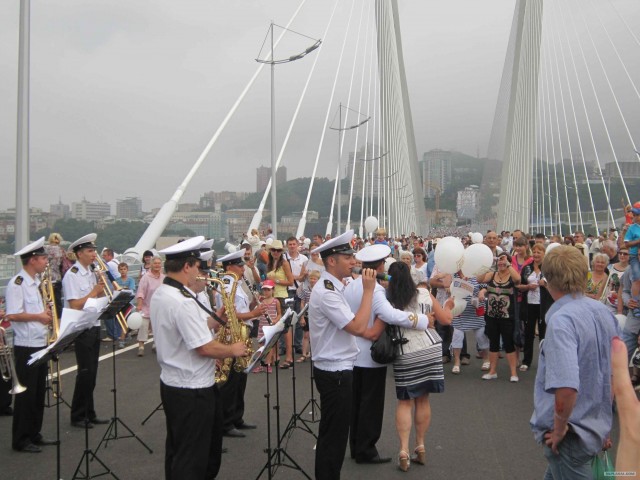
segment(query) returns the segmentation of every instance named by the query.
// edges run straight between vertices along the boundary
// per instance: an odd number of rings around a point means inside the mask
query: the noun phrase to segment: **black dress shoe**
[[[71,421],[71,426],[79,428],[89,428],[93,428],[93,424],[89,421],[86,422],[86,426],[84,420],[79,420],[77,421]]]
[[[221,452],[221,454],[225,454],[228,453],[228,448],[226,447],[222,447]]]
[[[241,423],[243,424],[235,425],[236,430],[237,429],[240,430],[248,430],[255,429],[258,427],[255,425],[246,423],[246,422]]]
[[[34,444],[38,446],[44,446],[57,445],[57,441],[56,440],[48,439],[44,437],[40,436],[39,438],[33,441],[33,445]]]
[[[95,425],[106,424],[107,424],[111,421],[109,419],[105,419],[97,417],[94,418],[89,420],[89,422]]]
[[[41,448],[36,445],[32,444],[34,443],[30,443],[18,449],[17,450],[21,452],[30,453],[39,453],[42,451]]]
[[[356,459],[356,463],[359,464],[377,464],[388,463],[392,460],[391,459],[390,457],[381,457],[378,455],[375,456],[367,459]]]
[[[246,437],[246,435],[240,431],[235,428],[232,429],[228,430],[227,430],[223,432],[223,436],[228,437],[232,437],[239,438]]]

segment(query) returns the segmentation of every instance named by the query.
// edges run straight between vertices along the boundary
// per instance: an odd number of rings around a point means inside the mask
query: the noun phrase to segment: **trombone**
[[[15,395],[26,391],[26,387],[20,384],[15,367],[15,361],[12,349],[7,344],[6,330],[0,326],[0,374],[3,380],[6,381],[12,380],[12,387],[8,394]]]
[[[98,265],[92,264],[92,269],[103,282],[103,292],[110,302],[113,298],[113,290],[118,291],[122,289],[115,281],[109,282],[106,274],[108,271],[108,267],[99,255],[96,258]],[[125,317],[123,313],[117,313],[116,318],[122,330],[125,334],[128,330],[128,325]]]

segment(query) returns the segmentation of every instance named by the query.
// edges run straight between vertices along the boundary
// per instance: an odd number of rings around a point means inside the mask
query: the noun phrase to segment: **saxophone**
[[[233,278],[234,282],[230,292],[227,292],[225,283],[221,277],[211,277],[206,280],[220,286],[218,290],[221,296],[227,318],[227,322],[218,333],[217,339],[220,343],[227,344],[233,344],[239,342],[244,343],[247,348],[247,356],[236,358],[234,368],[238,373],[247,368],[248,364],[253,353],[253,346],[249,329],[246,325],[237,318],[234,302],[236,291],[238,287],[238,277],[234,274],[230,272],[218,273],[218,275],[225,275]],[[223,384],[227,381],[234,359],[231,357],[222,360],[220,365],[216,372],[216,383]]]

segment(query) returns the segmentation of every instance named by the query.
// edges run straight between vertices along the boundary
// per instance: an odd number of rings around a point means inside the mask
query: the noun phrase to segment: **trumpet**
[[[55,296],[51,279],[51,274],[50,267],[48,264],[41,277],[40,290],[43,300],[46,306],[51,309],[52,317],[52,321],[49,327],[48,336],[47,340],[49,345],[57,341],[59,335],[60,321],[58,314],[55,300]],[[59,363],[49,360],[49,376],[52,380],[55,372],[58,382],[58,391],[53,391],[53,396],[57,399],[62,390],[62,387]]]
[[[14,357],[12,349],[7,345],[6,332],[4,328],[0,327],[0,374],[3,380],[6,381],[12,380],[12,387],[8,394],[15,395],[26,391],[26,387],[20,384],[16,371]]]
[[[113,291],[121,290],[121,287],[114,281],[110,283],[106,274],[108,272],[108,268],[100,256],[97,256],[96,259],[98,266],[92,263],[91,267],[94,272],[103,283],[103,292],[110,302],[113,298]],[[128,331],[128,325],[124,314],[118,312],[116,318],[124,334]]]

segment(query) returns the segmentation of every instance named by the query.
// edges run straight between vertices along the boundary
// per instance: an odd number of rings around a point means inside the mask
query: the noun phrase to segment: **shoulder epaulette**
[[[184,297],[188,298],[192,298],[191,296],[186,290],[180,289],[179,291],[181,292]]]
[[[334,291],[335,289],[334,285],[330,280],[326,279],[325,279],[324,284],[326,289]]]
[[[77,266],[74,266],[70,269],[71,273],[78,273],[79,270]]]
[[[231,279],[229,277],[225,277],[221,280],[226,284],[231,284]]]
[[[23,282],[23,277],[19,276],[17,276],[14,281],[16,285],[21,285]]]

